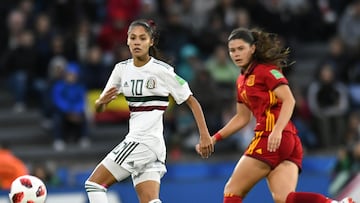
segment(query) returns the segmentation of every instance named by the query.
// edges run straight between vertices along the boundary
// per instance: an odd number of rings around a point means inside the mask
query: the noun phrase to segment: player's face
[[[133,27],[129,30],[127,41],[127,44],[133,57],[139,58],[150,55],[149,54],[149,48],[153,45],[153,41],[150,36],[149,34],[143,26],[138,25]]]
[[[233,61],[238,67],[242,67],[246,68],[249,64],[251,61],[253,53],[254,55],[255,49],[255,45],[252,45],[245,41],[241,39],[233,39],[228,42],[228,47],[230,56]]]

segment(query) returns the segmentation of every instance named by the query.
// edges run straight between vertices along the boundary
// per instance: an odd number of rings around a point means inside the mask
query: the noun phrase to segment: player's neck
[[[149,62],[151,58],[148,54],[147,56],[141,57],[135,57],[133,58],[134,64],[134,66],[138,67],[142,67],[143,66]]]

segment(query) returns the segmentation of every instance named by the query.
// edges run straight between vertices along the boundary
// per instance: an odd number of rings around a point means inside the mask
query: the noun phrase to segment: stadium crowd
[[[87,103],[88,93],[94,90],[102,89],[115,64],[130,57],[126,44],[128,24],[134,19],[143,18],[153,19],[161,30],[159,48],[181,77],[188,81],[193,92],[203,107],[210,133],[214,133],[233,115],[235,105],[221,105],[226,102],[235,101],[234,84],[239,71],[229,59],[226,43],[229,32],[236,27],[259,28],[278,34],[295,56],[297,49],[296,45],[301,43],[322,42],[327,48],[326,57],[317,59],[316,70],[312,71],[313,82],[305,86],[290,82],[297,99],[296,109],[293,118],[306,149],[340,148],[341,163],[337,169],[354,170],[347,163],[360,163],[360,18],[360,0],[343,1],[339,0],[241,0],[113,0],[1,0],[0,7],[0,53],[1,86],[11,94],[14,102],[13,111],[19,113],[26,113],[28,108],[35,108],[42,113],[44,120],[43,125],[50,130],[49,136],[54,136],[54,150],[64,150],[67,132],[61,133],[64,129],[74,131],[81,146],[88,147],[91,143],[91,137],[86,136],[90,123],[96,122],[93,116],[89,116]],[[196,130],[191,112],[183,106],[168,108],[166,115],[166,140],[171,143],[169,150],[192,149],[197,141],[193,135]],[[243,136],[235,136],[220,145],[218,150],[243,150],[251,137],[252,122],[249,128],[238,133]],[[285,70],[285,74],[291,75],[294,69],[303,69],[295,63]],[[122,122],[125,120],[114,120],[113,122]]]

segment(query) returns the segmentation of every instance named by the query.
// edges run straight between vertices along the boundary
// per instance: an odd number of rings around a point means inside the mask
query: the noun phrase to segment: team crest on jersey
[[[248,77],[246,83],[247,86],[253,86],[255,83],[255,75],[251,75],[249,76]]]
[[[146,88],[150,89],[154,89],[156,86],[156,79],[154,77],[150,77],[147,81],[146,84]]]

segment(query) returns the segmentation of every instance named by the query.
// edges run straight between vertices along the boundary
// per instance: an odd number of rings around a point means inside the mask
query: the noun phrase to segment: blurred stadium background
[[[111,104],[106,112],[94,115],[93,105],[114,65],[130,56],[126,46],[127,26],[132,19],[149,18],[156,22],[160,30],[159,48],[174,67],[176,72],[188,81],[195,95],[203,106],[209,129],[214,134],[234,111],[231,102],[235,101],[233,85],[239,70],[229,61],[226,45],[226,39],[230,31],[236,27],[260,28],[278,34],[285,46],[292,50],[291,59],[297,63],[284,70],[296,97],[297,103],[293,119],[298,128],[305,150],[304,168],[300,176],[298,190],[319,192],[336,198],[351,194],[358,202],[360,191],[360,141],[360,1],[354,0],[131,0],[1,0],[0,7],[0,142],[7,144],[12,152],[28,166],[30,173],[42,177],[49,190],[49,203],[64,202],[87,203],[83,183],[90,172],[109,150],[122,140],[127,131],[128,110],[122,97]],[[217,145],[215,154],[206,161],[198,157],[193,150],[197,137],[192,116],[184,106],[170,105],[165,116],[165,137],[168,144],[168,172],[163,179],[160,198],[165,202],[221,202],[223,186],[230,175],[233,167],[251,138],[251,130],[253,123],[233,137]],[[55,112],[51,103],[53,82],[62,78],[61,72],[71,65],[78,68],[79,82],[86,88],[84,104],[86,123],[84,137],[62,137],[60,146],[55,132],[62,128],[54,119]],[[110,203],[138,202],[131,181],[127,180],[111,188],[109,193]],[[271,197],[265,182],[260,182],[243,202],[272,202]],[[0,190],[0,202],[7,202],[7,190]],[[330,77],[324,77],[323,69],[330,70]]]

